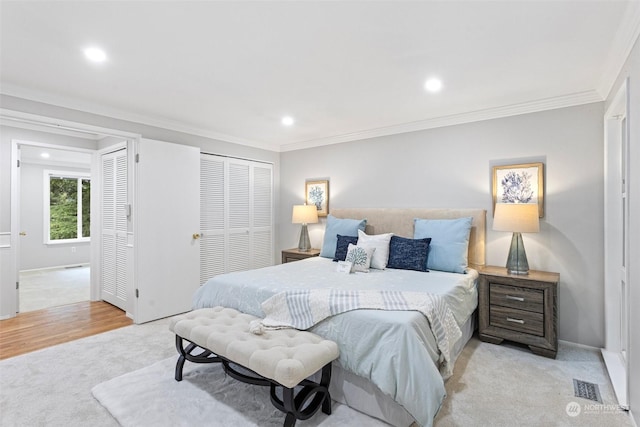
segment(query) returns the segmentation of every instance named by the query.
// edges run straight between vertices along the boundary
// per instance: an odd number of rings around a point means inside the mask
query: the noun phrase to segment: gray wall
[[[82,169],[56,165],[49,165],[31,164],[23,162],[20,169],[21,173],[20,229],[27,234],[20,238],[20,248],[19,267],[20,271],[43,268],[86,264],[90,263],[90,242],[84,242],[44,245],[44,187],[43,176],[44,170],[59,170],[90,173],[90,169]]]
[[[487,265],[505,265],[511,238],[510,233],[492,231],[491,166],[542,160],[546,169],[545,216],[541,219],[541,233],[524,235],[530,268],[558,272],[562,275],[559,290],[559,339],[599,347],[604,343],[603,306],[603,102],[586,105],[498,119],[282,153],[281,158],[281,200],[282,248],[296,246],[300,227],[291,224],[291,206],[303,202],[305,179],[330,178],[330,207],[435,207],[483,208],[487,210]],[[309,226],[312,245],[317,248],[321,245],[324,227],[322,223]]]
[[[279,209],[280,156],[277,152],[220,141],[209,138],[94,114],[0,94],[0,105],[5,109],[95,126],[125,132],[138,134],[145,138],[199,147],[203,152],[274,163],[274,223],[275,248],[279,247]],[[11,222],[10,217],[11,209],[10,196],[11,184],[10,180],[11,162],[11,138],[16,129],[0,125],[0,318],[8,317],[15,314],[15,283],[11,272],[15,264],[13,249],[6,233],[10,231]],[[275,253],[273,261],[279,260],[279,253]]]
[[[612,101],[624,79],[629,78],[629,106],[628,117],[630,129],[629,136],[629,170],[630,174],[629,195],[630,222],[629,226],[630,240],[630,264],[628,268],[629,279],[630,327],[630,337],[628,363],[629,367],[629,399],[630,409],[636,424],[640,426],[640,288],[640,132],[640,38],[635,44],[615,83],[607,100],[607,107]]]

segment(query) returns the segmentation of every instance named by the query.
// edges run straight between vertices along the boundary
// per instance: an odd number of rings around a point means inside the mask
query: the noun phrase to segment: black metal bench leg
[[[182,381],[183,377],[183,370],[186,359],[186,355],[185,351],[183,347],[183,341],[180,336],[176,335],[176,347],[180,355],[176,364],[175,373],[175,381]]]
[[[321,376],[320,385],[326,387],[327,391],[324,400],[322,404],[322,412],[330,416],[332,411],[331,406],[332,404],[330,395],[328,391],[331,379],[332,367],[331,363],[329,363],[323,367]]]
[[[284,425],[284,427],[292,427],[295,425],[297,418],[297,412],[296,403],[294,397],[294,389],[285,387],[283,387],[283,404],[286,415]]]
[[[295,415],[291,413],[287,413],[284,424],[284,427],[291,427],[295,426],[296,420],[296,419]]]
[[[177,350],[180,355],[176,364],[175,373],[175,380],[180,382],[183,378],[183,369],[186,360],[196,363],[216,363],[222,360],[210,351],[190,342],[185,348],[184,341],[188,341],[177,335],[175,341]],[[191,354],[198,349],[203,350],[198,354]]]

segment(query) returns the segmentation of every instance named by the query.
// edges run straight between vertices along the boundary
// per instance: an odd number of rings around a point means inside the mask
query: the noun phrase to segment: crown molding
[[[97,141],[104,137],[105,135],[92,132],[86,132],[68,128],[63,128],[48,124],[41,123],[34,121],[15,118],[11,117],[9,118],[4,116],[0,112],[0,126],[5,126],[50,133],[84,139]]]
[[[173,120],[155,116],[139,114],[119,109],[61,96],[31,90],[20,86],[9,84],[3,84],[0,93],[5,95],[80,111],[149,126],[217,140],[270,151],[280,151],[279,146],[263,142],[244,139],[211,130],[189,125]]]
[[[280,147],[282,152],[291,151],[364,139],[372,138],[449,126],[481,121],[562,108],[604,101],[597,91],[593,90],[568,95],[497,107],[439,117],[402,124],[329,137],[288,144],[284,144]]]
[[[626,10],[622,21],[614,38],[610,53],[606,61],[604,71],[597,89],[603,99],[607,99],[634,46],[638,41],[640,37],[640,1],[635,0],[630,2]]]
[[[62,134],[67,134],[70,136],[79,136],[88,139],[98,140],[106,136],[139,139],[140,135],[134,133],[101,127],[60,119],[4,108],[0,108],[0,123],[4,125]]]
[[[291,151],[358,140],[443,127],[512,116],[603,101],[603,97],[595,90],[498,107],[489,108],[463,113],[444,116],[379,128],[322,138],[285,144],[279,146],[270,144],[246,140],[203,129],[189,127],[177,122],[169,121],[163,121],[101,106],[90,105],[77,101],[72,101],[35,93],[15,86],[3,85],[1,93],[37,102],[41,102],[64,108],[68,108],[118,119],[209,138],[236,144],[277,152]],[[31,119],[32,114],[20,113],[7,114],[8,110],[2,109],[0,116],[7,118],[17,115],[21,118]],[[65,120],[48,119],[46,124],[58,126]],[[40,123],[44,120],[41,116],[37,116]],[[96,131],[104,129],[95,127]]]

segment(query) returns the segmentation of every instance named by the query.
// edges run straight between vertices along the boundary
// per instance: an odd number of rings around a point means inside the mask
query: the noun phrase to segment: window
[[[90,241],[90,189],[91,183],[90,174],[75,172],[44,170],[45,186],[44,193],[45,243],[65,243],[77,241]]]

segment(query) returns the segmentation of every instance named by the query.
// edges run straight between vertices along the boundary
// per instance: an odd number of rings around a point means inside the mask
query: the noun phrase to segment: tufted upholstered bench
[[[339,356],[337,344],[309,332],[292,329],[268,330],[259,336],[249,332],[249,323],[257,318],[230,308],[216,307],[197,310],[172,318],[169,327],[176,335],[176,346],[180,355],[176,364],[175,379],[181,381],[184,364],[186,360],[196,363],[221,363],[226,373],[235,379],[252,384],[270,386],[270,398],[275,407],[286,413],[284,427],[294,426],[297,419],[309,419],[321,406],[323,413],[331,414],[331,399],[328,389],[331,376],[331,362]],[[308,377],[321,370],[321,378],[319,383],[309,380]],[[231,364],[238,365],[251,372],[241,372]],[[277,388],[282,388],[282,398],[278,397]],[[298,385],[302,386],[296,394],[295,388]],[[190,342],[185,347],[184,341]]]

